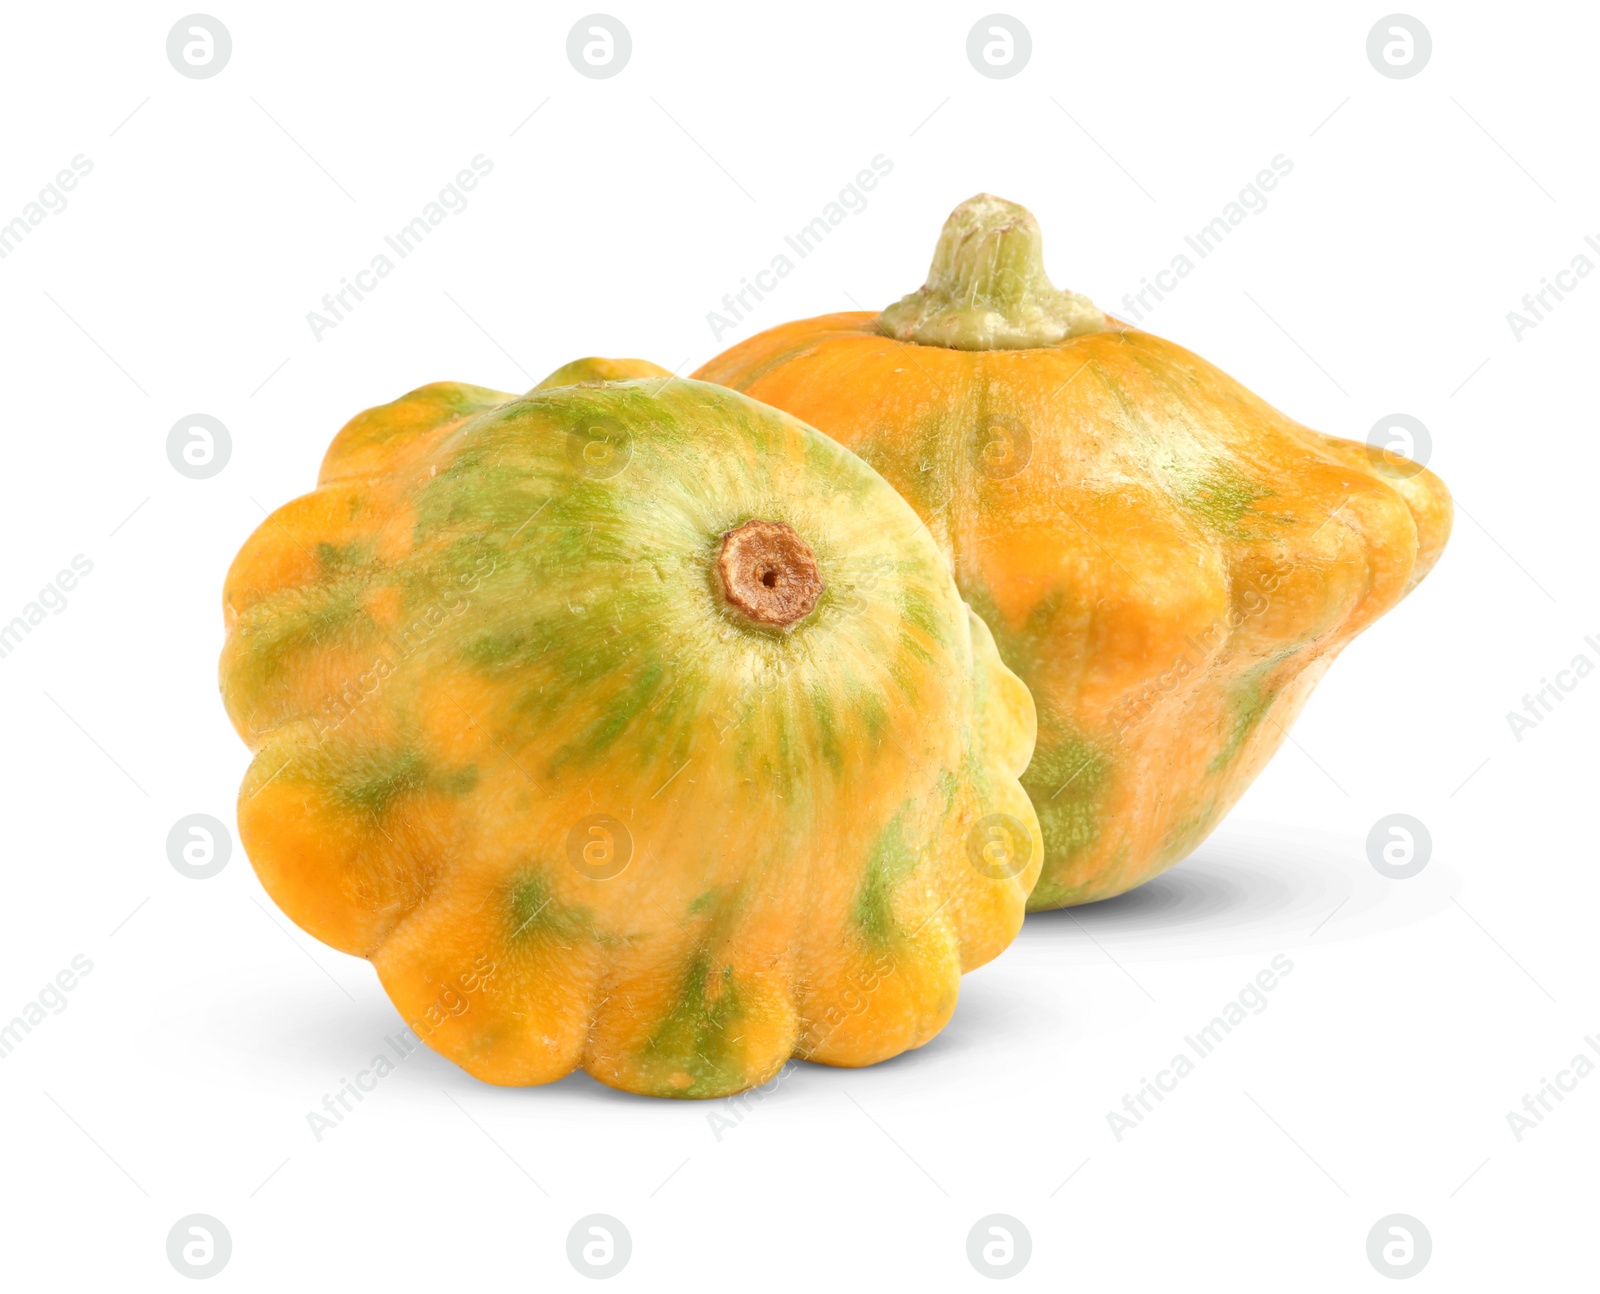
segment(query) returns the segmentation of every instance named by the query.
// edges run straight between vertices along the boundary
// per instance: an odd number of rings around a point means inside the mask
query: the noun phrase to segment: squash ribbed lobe
[[[590,369],[522,396],[439,383],[354,418],[329,449],[318,490],[276,511],[246,543],[227,577],[222,687],[229,714],[255,754],[238,801],[240,835],[265,889],[292,919],[327,944],[371,959],[403,1018],[430,1046],[491,1083],[542,1084],[578,1068],[627,1091],[670,1096],[722,1096],[769,1080],[792,1055],[838,1065],[865,1065],[927,1042],[951,1015],[960,974],[999,953],[1016,933],[1043,853],[1037,822],[1018,779],[1033,749],[1033,702],[960,598],[942,557],[907,504],[858,458],[796,420],[721,388],[678,378],[607,381]],[[717,564],[733,538],[745,596],[775,617],[762,623],[729,603]],[[974,865],[998,818],[1022,843],[1017,869]]]
[[[957,208],[943,230],[926,285],[878,315],[846,312],[779,326],[732,348],[696,372],[801,417],[861,455],[910,501],[949,560],[964,598],[992,629],[1002,656],[1032,690],[1040,715],[1037,753],[1024,777],[1043,829],[1047,859],[1029,907],[1052,908],[1112,897],[1149,879],[1190,853],[1216,825],[1276,749],[1322,673],[1352,638],[1412,590],[1437,560],[1451,528],[1451,499],[1441,480],[1418,464],[1387,462],[1386,451],[1308,430],[1187,349],[1104,316],[1083,298],[1053,289],[1044,273],[1037,222],[1022,208],[982,194]]]

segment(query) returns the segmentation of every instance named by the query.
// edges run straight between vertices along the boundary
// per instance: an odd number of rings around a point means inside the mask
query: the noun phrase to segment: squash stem
[[[1054,287],[1044,269],[1039,223],[1026,208],[988,194],[979,194],[956,207],[944,224],[925,285],[884,310],[877,321],[881,334],[903,341],[964,350],[1021,349],[1056,345],[1074,336],[1104,331],[1113,326],[1087,297]]]
[[[787,629],[809,615],[825,587],[812,549],[788,523],[753,520],[725,533],[717,561],[726,601],[751,621]]]

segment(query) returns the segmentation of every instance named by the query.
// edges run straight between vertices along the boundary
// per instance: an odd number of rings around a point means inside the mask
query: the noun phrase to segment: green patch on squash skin
[[[354,777],[340,782],[337,787],[337,797],[346,806],[381,819],[399,798],[424,787],[426,779],[425,763],[417,751],[407,749],[381,759],[363,760]]]
[[[944,650],[951,646],[945,629],[951,618],[942,612],[927,595],[922,586],[907,584],[902,594],[897,600],[897,607],[906,620],[920,629],[927,635],[928,640]],[[924,651],[921,658],[928,660],[932,656]]]
[[[528,634],[512,629],[503,629],[480,634],[467,643],[462,654],[467,663],[486,672],[493,672],[499,667],[514,668],[537,659],[544,651],[543,645],[531,642]]]
[[[364,639],[370,638],[372,627],[362,608],[362,585],[348,579],[329,584],[315,584],[285,591],[260,600],[246,613],[241,634],[255,689],[269,685],[295,657],[326,646],[337,637],[359,635]]]
[[[595,937],[593,913],[588,907],[564,904],[555,899],[548,881],[543,875],[534,872],[525,874],[511,885],[507,902],[508,942],[513,945],[535,939],[553,939],[564,945]]]
[[[361,590],[358,585],[324,590],[325,596],[320,605],[304,615],[301,620],[301,631],[308,645],[319,645],[338,633],[361,613]]]
[[[1048,874],[1069,868],[1073,860],[1098,842],[1102,828],[1102,802],[1110,770],[1110,760],[1092,745],[1073,736],[1037,750],[1033,760],[1021,780],[1035,807],[1039,819]],[[1048,877],[1044,877],[1035,893],[1035,899],[1048,898]]]
[[[970,608],[987,625],[1002,662],[1033,690],[1039,691],[1039,680],[1047,676],[1061,650],[1060,643],[1073,635],[1086,640],[1095,615],[1093,608],[1070,600],[1068,590],[1054,590],[1038,600],[1020,626],[1009,626],[989,588],[975,571],[959,571],[958,580],[962,595]],[[1041,740],[1048,717],[1042,710],[1040,714]]]
[[[1207,766],[1207,774],[1215,776],[1226,769],[1266,715],[1276,698],[1276,693],[1267,691],[1264,685],[1264,668],[1251,672],[1233,692],[1231,697],[1234,707],[1233,725],[1224,744]]]
[[[334,797],[345,807],[381,819],[405,796],[426,790],[453,796],[467,795],[477,786],[478,774],[475,766],[467,765],[451,769],[431,769],[418,751],[409,748],[374,756],[361,754],[343,776],[334,776]]]
[[[1263,514],[1258,505],[1264,500],[1276,497],[1276,492],[1251,481],[1224,463],[1216,462],[1205,473],[1186,480],[1178,497],[1179,503],[1215,534],[1238,541],[1255,541],[1263,538],[1260,527],[1264,523],[1278,522],[1284,519]]]
[[[889,715],[879,696],[869,695],[860,704],[855,713],[855,718],[861,725],[868,744],[876,745],[889,727]]]
[[[708,952],[702,951],[690,962],[677,1000],[659,1024],[642,1051],[641,1063],[657,1084],[657,1094],[690,1098],[716,1096],[739,1090],[746,1085],[737,1039],[732,1033],[743,1013],[742,997],[731,966],[714,967]]]
[[[903,428],[876,427],[864,438],[858,438],[857,451],[875,470],[901,487],[901,492],[943,547],[951,532],[950,504],[958,492],[970,488],[973,465],[974,431],[988,424],[988,389],[962,400],[958,407],[947,407],[937,400],[911,415],[895,409],[892,420],[911,419]]]
[[[1262,502],[1278,497],[1275,491],[1249,478],[1223,459],[1212,458],[1198,465],[1189,465],[1174,459],[1159,465],[1175,501],[1207,530],[1220,537],[1237,542],[1257,543],[1269,538],[1270,528],[1288,523],[1292,519],[1261,510]]]
[[[1087,901],[1096,901],[1107,896],[1101,893],[1105,876],[1121,875],[1129,863],[1129,850],[1124,846],[1118,848],[1097,875],[1086,881],[1071,884],[1041,880],[1028,900],[1027,911],[1031,913],[1074,906]]]
[[[816,723],[817,751],[829,768],[837,776],[844,772],[844,753],[838,739],[837,722],[833,704],[826,691],[818,685],[808,689],[808,697]]]
[[[888,942],[896,932],[892,909],[892,896],[897,884],[915,868],[917,858],[904,839],[903,820],[915,805],[907,805],[883,829],[873,844],[852,911],[853,922],[868,941],[880,945]]]
[[[1254,487],[1242,477],[1219,464],[1211,474],[1199,478],[1180,495],[1180,501],[1187,510],[1201,518],[1211,530],[1228,535],[1239,536],[1245,531],[1241,523],[1250,513],[1257,499],[1271,493]]]
[[[925,671],[917,667],[932,663],[933,658],[912,635],[903,633],[897,639],[895,652],[891,654],[888,671],[888,676],[892,681],[899,696],[907,707],[915,712],[919,705],[918,679],[924,676]]]
[[[317,543],[314,551],[323,578],[331,578],[347,573],[367,560],[366,546],[356,541],[341,548],[329,542]]]
[[[452,602],[461,597],[471,598],[483,584],[481,583],[508,559],[493,536],[468,535],[455,537],[441,546],[438,541],[445,536],[431,535],[425,560],[404,567],[408,596],[419,602],[444,600]]]
[[[653,660],[644,666],[620,691],[613,695],[607,708],[572,742],[557,752],[551,761],[553,770],[569,763],[585,763],[600,759],[608,753],[615,742],[625,733],[638,715],[656,701],[663,682],[669,675],[665,661]]]
[[[1264,515],[1256,509],[1261,500],[1275,497],[1274,491],[1242,474],[1231,462],[1217,456],[1215,441],[1205,427],[1192,427],[1187,438],[1154,431],[1148,419],[1149,410],[1131,396],[1120,381],[1113,377],[1101,383],[1144,439],[1160,444],[1162,455],[1150,461],[1173,499],[1211,533],[1238,541],[1260,539],[1260,524],[1284,519]],[[1170,408],[1190,407],[1195,398],[1192,375],[1182,374],[1188,380],[1174,380],[1180,371],[1146,353],[1135,340],[1123,353],[1138,364],[1145,379],[1154,385]]]

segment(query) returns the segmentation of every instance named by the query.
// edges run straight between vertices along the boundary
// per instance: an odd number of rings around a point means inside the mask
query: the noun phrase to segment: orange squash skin
[[[792,1055],[836,1065],[867,1065],[928,1041],[952,1014],[960,974],[998,954],[1017,933],[1043,851],[1020,775],[1031,754],[1035,712],[908,506],[855,457],[797,420],[722,389],[679,378],[541,387],[523,397],[444,382],[356,416],[332,442],[315,491],[277,510],[244,545],[226,579],[222,698],[254,756],[237,805],[241,839],[266,890],[294,922],[330,946],[371,959],[404,1020],[432,1047],[489,1083],[549,1082],[579,1068],[624,1091],[665,1096],[722,1096],[768,1081]],[[826,585],[811,615],[784,631],[740,622],[713,581],[720,536],[754,517],[789,524],[812,545]],[[1014,866],[985,869],[980,827],[996,815],[1021,826]],[[628,433],[621,459],[591,452],[594,428]],[[558,370],[568,378],[615,375],[607,360]]]
[[[1024,778],[1045,834],[1045,867],[1028,907],[1043,910],[1111,897],[1143,883],[1192,852],[1231,807],[1275,750],[1321,674],[1350,639],[1400,600],[1434,565],[1451,530],[1450,494],[1433,473],[1368,446],[1307,430],[1183,347],[1107,318],[1108,328],[1027,350],[962,350],[881,336],[876,314],[851,312],[784,324],[735,346],[696,372],[796,415],[856,451],[910,500],[947,556],[964,597],[992,628],[1003,659],[1030,685],[1039,711],[1038,751]]]

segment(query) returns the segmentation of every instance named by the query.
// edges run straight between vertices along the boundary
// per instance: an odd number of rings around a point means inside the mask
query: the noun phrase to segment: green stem
[[[1023,349],[1056,345],[1074,336],[1107,330],[1111,324],[1087,297],[1054,287],[1044,269],[1039,222],[1023,206],[981,193],[958,206],[944,224],[925,285],[884,310],[877,321],[880,333],[903,341],[966,350]]]

